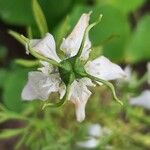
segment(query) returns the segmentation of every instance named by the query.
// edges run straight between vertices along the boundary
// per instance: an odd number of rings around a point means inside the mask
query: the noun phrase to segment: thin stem
[[[123,105],[123,102],[119,100],[116,94],[115,89],[112,83],[111,83],[107,81],[93,76],[88,74],[87,77],[93,80],[93,81],[97,81],[102,83],[108,87],[112,92],[114,98],[119,104]]]

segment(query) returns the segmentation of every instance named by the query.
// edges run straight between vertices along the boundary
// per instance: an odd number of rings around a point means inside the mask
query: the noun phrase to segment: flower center
[[[63,80],[65,84],[68,84],[69,82],[69,78],[72,74],[72,81],[73,83],[74,79],[81,78],[85,76],[86,74],[84,67],[84,65],[82,61],[78,58],[74,57],[67,59],[62,61],[61,64],[63,67],[61,68],[59,68],[59,72],[62,80]]]

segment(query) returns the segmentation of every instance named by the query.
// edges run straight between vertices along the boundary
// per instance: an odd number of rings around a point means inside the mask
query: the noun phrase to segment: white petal
[[[37,69],[42,72],[47,75],[48,75],[54,71],[54,67],[50,64],[49,63],[44,61],[40,61],[40,63],[44,66]]]
[[[125,80],[129,82],[131,78],[132,74],[132,70],[131,66],[126,66],[124,70],[124,71],[126,75]]]
[[[60,99],[62,99],[63,98],[66,92],[66,85],[63,83],[62,82],[59,89]]]
[[[121,67],[113,63],[105,57],[104,56],[100,56],[102,57],[99,57],[96,59],[92,61],[88,61],[85,66],[85,69],[87,73],[96,77],[106,80],[112,80],[120,78],[125,77],[125,73],[121,68]]]
[[[91,81],[90,79],[86,78],[81,78],[83,79],[76,80],[72,83],[70,91],[69,98],[67,98],[75,104],[76,111],[76,115],[77,121],[81,122],[82,121],[84,120],[85,116],[85,107],[89,97],[90,97],[91,93],[87,88],[87,86],[94,86],[94,85]]]
[[[141,106],[145,108],[145,109],[149,109],[150,111],[150,90],[146,90],[142,92],[141,95],[140,95],[137,97],[131,98],[129,102],[131,105],[136,106]]]
[[[149,61],[147,65],[148,75],[148,83],[150,86],[150,63]]]
[[[91,149],[95,148],[99,145],[99,141],[98,140],[94,138],[91,138],[85,141],[81,141],[76,143],[77,146],[81,148]]]
[[[35,71],[33,72],[29,72],[28,77],[28,82],[26,86],[24,88],[22,92],[22,99],[25,100],[35,100],[33,99],[47,100],[49,96],[50,93],[53,92],[58,92],[60,87],[59,86],[59,85],[61,81],[58,73],[52,74],[51,74],[48,76],[41,72]]]
[[[83,50],[82,51],[80,58],[83,60],[86,60],[90,57],[89,56],[91,49],[90,50],[91,46],[91,41],[89,39],[89,34],[86,38]]]
[[[36,50],[37,52],[46,57],[54,60],[58,62],[59,62],[61,61],[59,57],[57,56],[56,51],[55,41],[53,36],[49,33],[47,33],[45,37],[41,39],[30,40],[30,44],[32,48]]]
[[[82,14],[82,16],[80,18],[78,22],[69,36],[65,39],[63,41],[60,47],[60,48],[68,57],[72,57],[72,56],[76,55],[81,45],[81,43],[83,39],[84,34],[86,29],[89,24],[89,18],[90,14]]]
[[[98,137],[102,136],[103,132],[103,131],[102,127],[98,124],[93,124],[89,126],[88,131],[88,135],[94,137]]]

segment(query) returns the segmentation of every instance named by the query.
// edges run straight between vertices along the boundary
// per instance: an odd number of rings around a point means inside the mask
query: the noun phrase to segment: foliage
[[[123,86],[118,88],[120,96],[124,103],[124,106],[120,108],[112,100],[104,87],[97,88],[95,93],[90,99],[87,110],[87,120],[81,124],[76,123],[74,117],[71,103],[61,109],[50,109],[45,112],[41,110],[43,103],[38,102],[26,103],[21,101],[21,91],[26,81],[28,71],[38,65],[38,61],[22,59],[9,60],[10,64],[5,67],[4,61],[7,57],[8,50],[4,46],[0,46],[0,62],[4,65],[0,69],[0,123],[4,125],[8,123],[13,124],[12,119],[21,124],[21,127],[12,129],[5,128],[4,130],[0,130],[0,139],[4,139],[9,141],[9,138],[18,137],[15,147],[16,149],[20,149],[24,146],[30,149],[55,150],[61,149],[62,150],[78,149],[76,146],[76,142],[86,138],[87,127],[91,123],[100,123],[101,125],[110,129],[112,133],[100,140],[100,143],[97,150],[106,149],[108,145],[112,146],[112,149],[124,150],[128,149],[139,150],[147,150],[150,146],[150,135],[149,130],[150,121],[149,114],[142,108],[133,107],[129,105],[129,97],[137,95],[146,84],[145,78],[141,77],[136,74],[132,79],[130,83],[123,84]],[[94,58],[98,55],[103,54],[115,61],[126,64],[126,63],[135,64],[145,61],[149,61],[150,57],[150,31],[149,27],[150,21],[150,15],[139,13],[140,8],[144,5],[145,0],[125,0],[93,0],[91,6],[87,0],[80,1],[78,0],[39,0],[40,9],[37,5],[32,5],[32,2],[38,2],[34,0],[0,0],[0,20],[9,25],[27,27],[31,37],[32,36],[38,35],[39,37],[49,30],[50,32],[54,33],[58,49],[62,38],[72,29],[82,12],[94,11],[91,16],[93,22],[101,12],[103,15],[102,23],[90,32],[90,37],[94,46],[90,57]],[[40,12],[41,20],[36,19],[39,14]],[[133,18],[134,25],[131,21],[131,15]],[[104,93],[101,95],[98,93]],[[62,57],[64,56],[60,53]]]

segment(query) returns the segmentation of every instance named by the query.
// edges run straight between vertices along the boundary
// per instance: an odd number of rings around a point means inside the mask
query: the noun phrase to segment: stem
[[[97,81],[102,83],[108,87],[112,92],[114,99],[121,105],[123,105],[123,102],[119,100],[116,94],[115,89],[112,83],[109,82],[105,80],[95,77],[91,75],[87,74],[87,77],[94,81]]]

